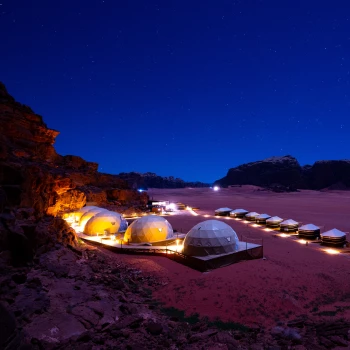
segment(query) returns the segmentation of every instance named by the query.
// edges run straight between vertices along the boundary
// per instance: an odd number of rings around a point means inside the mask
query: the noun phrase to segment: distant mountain
[[[294,191],[298,189],[311,189],[318,190],[327,188],[336,189],[350,189],[350,160],[340,160],[318,161],[311,165],[300,166],[296,158],[288,155],[280,157],[273,157],[258,161],[244,164],[234,168],[229,169],[226,176],[216,181],[215,184],[225,187],[233,185],[242,185],[246,184],[259,186],[271,189],[278,192],[290,191]]]
[[[174,188],[197,187],[209,187],[210,185],[205,183],[199,182],[187,182],[179,178],[174,178],[173,176],[165,177],[160,176],[154,173],[148,172],[146,173],[130,172],[128,173],[121,173],[117,175],[120,179],[122,179],[127,182],[131,188],[136,189],[161,188]]]

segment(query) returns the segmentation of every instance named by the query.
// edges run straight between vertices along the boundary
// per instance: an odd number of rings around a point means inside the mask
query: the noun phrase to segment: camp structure
[[[249,221],[255,221],[257,216],[260,214],[256,212],[250,212],[245,215],[245,219]]]
[[[307,239],[315,239],[320,237],[320,227],[317,226],[313,224],[307,224],[300,227],[299,227],[298,231],[299,237]]]
[[[215,216],[230,216],[230,212],[233,210],[231,208],[223,207],[224,208],[219,208],[216,210],[215,211]]]
[[[68,214],[73,217],[74,221],[75,222],[79,223],[80,220],[83,215],[87,212],[93,209],[99,208],[96,206],[85,206],[74,212]]]
[[[84,232],[84,229],[86,224],[90,219],[91,218],[97,214],[104,211],[108,211],[107,209],[96,207],[97,208],[89,209],[91,210],[85,212],[81,217],[79,221],[80,230]]]
[[[283,222],[283,219],[277,216],[273,216],[266,220],[266,226],[270,228],[278,228],[280,227],[280,223]]]
[[[201,256],[225,254],[237,251],[238,247],[238,237],[236,233],[232,228],[232,227],[223,222],[216,220],[206,220],[194,226],[185,237],[183,250],[184,254],[192,256]]]
[[[271,216],[267,214],[261,214],[257,216],[256,217],[256,223],[259,224],[263,225],[266,224],[267,219],[271,218]]]
[[[321,243],[325,245],[329,245],[340,246],[344,245],[346,242],[346,233],[339,230],[335,228],[320,234],[321,238]]]
[[[298,229],[299,225],[300,224],[292,219],[287,219],[289,220],[285,220],[280,223],[280,231],[287,232],[296,232]]]
[[[182,253],[172,255],[170,258],[200,271],[206,271],[225,266],[244,260],[259,259],[263,257],[263,247],[262,245],[239,241],[237,234],[232,227],[221,221],[217,220],[206,220],[195,225],[187,234],[184,240]]]
[[[90,218],[86,223],[84,229],[84,234],[91,236],[96,236],[105,235],[107,236],[115,234],[119,232],[121,221],[121,215],[115,212],[106,210],[98,213]]]
[[[140,244],[141,243],[167,243],[164,241],[175,240],[176,236],[174,234],[173,229],[169,222],[161,216],[149,215],[140,218],[131,223],[127,229],[124,235],[124,242],[129,244],[134,243]]]
[[[230,212],[230,216],[236,218],[243,218],[248,212],[247,210],[243,209],[235,209]]]

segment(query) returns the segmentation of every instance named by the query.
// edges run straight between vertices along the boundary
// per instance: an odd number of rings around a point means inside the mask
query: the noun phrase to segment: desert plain
[[[221,207],[241,208],[287,219],[293,219],[304,224],[311,223],[321,227],[321,232],[336,228],[345,232],[350,232],[350,191],[312,191],[306,190],[289,193],[276,193],[262,190],[254,186],[243,186],[220,190],[216,192],[209,188],[163,189],[150,189],[148,193],[150,198],[175,202],[182,202],[191,207],[198,207],[197,216],[188,210],[166,217],[174,229],[186,233],[196,224],[204,220],[213,219],[223,220],[235,230],[239,237],[247,237],[253,242],[263,242],[264,250],[264,259],[244,261],[204,273],[199,272],[164,257],[119,255],[115,258],[149,273],[154,274],[165,281],[162,287],[153,291],[153,297],[168,307],[173,307],[185,311],[187,316],[195,313],[207,318],[236,322],[250,326],[271,327],[279,323],[297,319],[328,320],[350,319],[350,248],[339,249],[340,254],[328,254],[326,248],[317,243],[301,244],[295,236],[279,237],[274,231],[266,232],[263,227],[256,227],[232,218],[214,217],[214,210]]]

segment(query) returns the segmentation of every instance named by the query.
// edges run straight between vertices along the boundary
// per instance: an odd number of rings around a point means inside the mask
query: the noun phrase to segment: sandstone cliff
[[[350,189],[350,160],[344,160],[317,161],[312,165],[306,165],[302,167],[294,157],[289,155],[281,157],[273,157],[262,160],[241,165],[235,168],[230,168],[226,176],[216,181],[215,184],[225,187],[232,185],[243,185],[247,184],[259,186],[271,189],[275,191],[293,191],[297,189],[310,189],[314,190],[327,189],[339,189],[341,190]]]

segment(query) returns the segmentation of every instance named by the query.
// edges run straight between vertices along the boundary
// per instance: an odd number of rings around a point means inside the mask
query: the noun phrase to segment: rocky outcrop
[[[57,220],[53,218],[59,216],[65,212],[77,210],[89,202],[105,207],[113,206],[113,209],[122,211],[131,206],[137,209],[144,208],[147,201],[146,194],[131,190],[127,182],[114,175],[98,173],[98,164],[86,161],[80,157],[71,155],[63,156],[56,153],[53,145],[59,132],[48,128],[41,116],[37,115],[28,107],[17,102],[6,90],[5,86],[0,82],[0,213],[6,216],[0,220],[0,252],[5,251],[11,252],[20,251],[23,257],[23,262],[29,261],[43,245],[50,246],[56,242],[68,245],[74,244],[75,238],[63,226],[57,225]],[[49,236],[37,231],[44,224],[48,226]],[[19,213],[27,212],[26,223],[18,217]]]
[[[276,157],[268,158],[264,160],[241,165],[235,168],[230,169],[225,177],[215,182],[217,184],[224,187],[231,185],[246,185],[246,184],[264,187],[284,187],[289,190],[306,187],[301,166],[296,159],[288,155],[283,157]]]
[[[276,192],[281,192],[294,191],[298,189],[310,189],[314,190],[327,189],[336,189],[341,190],[350,189],[350,160],[340,160],[318,161],[311,165],[300,166],[297,160],[291,156],[288,155],[283,157],[276,157],[268,158],[264,160],[241,165],[235,168],[230,169],[225,177],[214,183],[224,187],[235,185],[247,185],[245,184],[260,186]]]
[[[124,180],[134,189],[162,188],[175,188],[198,187],[209,187],[210,185],[205,183],[199,182],[187,182],[181,179],[172,177],[172,176],[167,177],[163,177],[151,172],[143,173],[132,172],[128,173],[121,173],[117,176]]]

